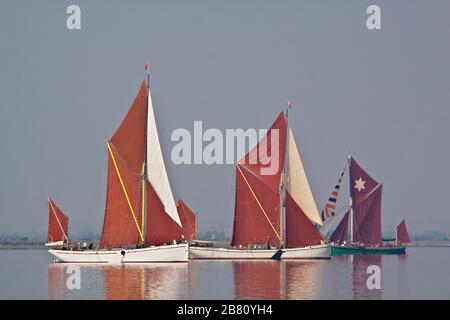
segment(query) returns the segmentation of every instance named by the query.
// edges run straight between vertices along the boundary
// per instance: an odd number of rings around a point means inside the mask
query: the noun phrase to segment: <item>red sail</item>
[[[335,230],[330,238],[330,241],[338,243],[342,243],[345,241],[347,241],[348,233],[349,213],[350,212],[347,212],[342,219],[338,226]]]
[[[245,168],[238,164],[236,167],[236,181],[235,210],[232,245],[237,246],[247,246],[251,244],[268,244],[275,246],[280,245],[280,201],[279,194],[266,185],[260,178],[250,172]]]
[[[172,244],[174,240],[177,241],[184,239],[183,230],[165,211],[164,206],[150,183],[148,181],[146,185],[147,193],[147,208],[146,231],[146,238],[145,242],[146,246],[155,245]]]
[[[186,240],[193,240],[197,238],[196,230],[197,226],[196,216],[184,202],[180,199],[177,204],[177,209],[182,225],[183,234],[184,234]]]
[[[146,147],[147,125],[148,97],[147,87],[145,81],[143,81],[136,97],[126,116],[115,133],[112,137],[110,142],[115,148],[131,172],[140,174],[145,157]]]
[[[140,243],[141,238],[136,223],[141,227],[141,198],[139,185],[141,180],[139,174],[132,174],[113,147],[111,145],[111,153],[113,154],[118,170],[116,170],[111,154],[108,157],[108,176],[106,202],[105,214],[103,228],[100,243],[100,248],[110,248],[134,245]],[[117,171],[119,171],[121,177],[134,211],[135,217],[131,211],[118,175]]]
[[[362,201],[364,201],[368,194],[370,194],[373,189],[378,186],[379,183],[372,178],[368,173],[364,171],[360,165],[352,158],[351,158],[349,174],[350,180],[350,193],[353,200],[353,204],[356,204]]]
[[[252,150],[238,162],[243,165],[257,176],[273,190],[278,192],[285,155],[286,140],[287,126],[285,116],[281,111],[276,120],[266,134]],[[275,133],[278,132],[278,139],[276,139]],[[274,138],[275,144],[271,143]]]
[[[67,241],[68,229],[68,218],[56,205],[49,197],[48,201],[49,209],[49,215],[48,234],[47,241],[50,242]]]
[[[362,201],[353,206],[354,214],[354,241],[371,245],[377,245],[382,243],[381,226],[381,211],[382,189],[382,185],[380,184]]]
[[[402,243],[406,244],[411,242],[410,241],[409,235],[407,229],[405,220],[402,220],[400,224],[397,227],[397,241],[398,243]]]
[[[280,222],[281,214],[279,189],[281,181],[281,176],[285,155],[287,123],[282,111],[267,133],[251,151],[239,161],[236,167],[236,184],[235,209],[232,246],[247,246],[251,244],[269,244],[273,246],[279,245],[281,241],[281,227]]]
[[[142,241],[137,225],[141,225],[142,208],[141,207],[141,169],[145,158],[146,132],[148,95],[145,83],[143,81],[137,95],[125,118],[109,142],[110,150],[108,153],[108,176],[105,212],[103,228],[99,247],[106,248],[118,247],[138,244]],[[130,202],[134,212],[134,218],[129,204]],[[126,193],[128,195],[129,203],[127,202]]]
[[[354,241],[374,245],[382,243],[381,232],[381,211],[382,185],[376,181],[366,172],[362,168],[352,157],[350,164],[350,191],[353,202],[354,230]]]
[[[302,247],[320,244],[323,239],[320,233],[313,225],[302,210],[288,192],[286,192],[286,247],[291,248]]]

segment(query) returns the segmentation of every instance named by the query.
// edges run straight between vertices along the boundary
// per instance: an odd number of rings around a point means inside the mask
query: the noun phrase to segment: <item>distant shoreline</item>
[[[12,243],[10,244],[0,244],[0,251],[3,250],[40,250],[45,249],[47,248],[44,243],[29,243],[27,244],[23,243],[17,244],[19,243]]]

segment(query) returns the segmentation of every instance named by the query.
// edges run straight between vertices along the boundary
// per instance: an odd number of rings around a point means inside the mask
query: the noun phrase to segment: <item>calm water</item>
[[[85,265],[81,266],[81,289],[68,290],[66,285],[68,265],[51,263],[51,259],[45,250],[0,250],[0,299],[248,299],[426,299],[450,299],[450,248],[425,247],[427,248],[408,248],[406,256],[336,256],[328,261],[191,261],[187,263],[167,264],[153,264],[125,266],[101,266]],[[380,265],[382,274],[382,290],[370,290],[366,288],[367,272],[367,265]]]

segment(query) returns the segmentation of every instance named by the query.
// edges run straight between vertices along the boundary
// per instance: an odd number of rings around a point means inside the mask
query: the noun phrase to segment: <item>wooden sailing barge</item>
[[[329,258],[331,253],[330,245],[324,244],[322,236],[314,224],[322,224],[301,160],[294,138],[293,133],[287,122],[287,114],[281,112],[267,133],[252,150],[235,164],[235,203],[233,235],[230,247],[221,248],[211,247],[191,246],[189,250],[191,259],[269,259],[281,251],[281,258],[289,259],[304,258]],[[278,165],[276,170],[269,170],[272,161],[277,161]],[[285,208],[285,227],[283,229],[283,208]],[[282,235],[285,228],[286,236]],[[265,154],[260,149],[266,150]]]
[[[353,157],[349,156],[348,160],[348,164],[342,173],[336,186],[322,212],[323,225],[321,231],[325,238],[329,240],[332,244],[332,254],[405,254],[405,247],[399,243],[385,245],[382,240],[381,220],[382,184],[373,179],[359,164]],[[349,172],[349,186],[350,194],[348,210],[342,210],[336,213],[336,203],[343,176],[348,166]]]
[[[117,130],[107,143],[108,157],[108,172],[106,202],[103,226],[100,242],[97,248],[84,250],[65,248],[48,250],[58,262],[95,263],[183,262],[188,260],[188,248],[179,214],[172,193],[161,150],[148,80],[143,81],[135,98],[127,114]],[[50,241],[62,240],[58,237]],[[67,241],[67,229],[64,233]],[[56,207],[49,200],[49,205]]]

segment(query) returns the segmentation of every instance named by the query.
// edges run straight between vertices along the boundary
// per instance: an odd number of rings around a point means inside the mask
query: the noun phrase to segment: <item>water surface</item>
[[[171,264],[161,263],[138,265],[80,265],[81,277],[81,288],[69,290],[67,284],[69,264],[54,264],[46,250],[0,250],[0,299],[450,299],[450,248],[438,247],[407,248],[407,254],[403,256],[335,256],[330,260],[280,261],[193,261]],[[366,284],[368,276],[366,268],[370,265],[378,265],[381,269],[381,289],[369,290]]]

